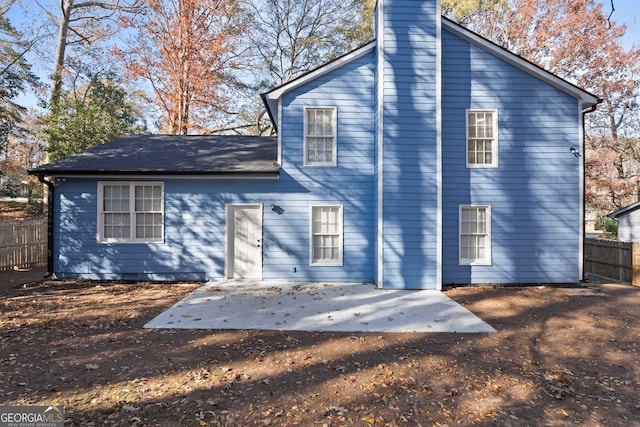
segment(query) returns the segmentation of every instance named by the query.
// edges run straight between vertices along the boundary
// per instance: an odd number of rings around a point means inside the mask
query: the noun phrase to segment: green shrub
[[[600,220],[602,229],[606,237],[610,239],[617,239],[618,223],[618,219],[603,218]]]
[[[2,192],[5,196],[13,198],[19,197],[21,194],[22,184],[22,180],[19,174],[13,173],[8,173],[6,180],[2,187]]]

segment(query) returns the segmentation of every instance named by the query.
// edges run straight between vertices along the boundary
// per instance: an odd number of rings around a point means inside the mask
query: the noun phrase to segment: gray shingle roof
[[[123,137],[74,155],[38,167],[28,172],[35,175],[65,176],[70,175],[128,175],[132,174],[151,175],[184,175],[259,174],[277,175],[280,171],[277,162],[277,139],[273,137],[245,136],[155,135],[132,135]]]

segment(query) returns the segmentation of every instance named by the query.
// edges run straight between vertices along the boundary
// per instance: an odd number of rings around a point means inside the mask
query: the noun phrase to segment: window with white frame
[[[163,196],[163,184],[159,182],[100,182],[98,189],[99,204],[98,209],[98,241],[105,243],[154,243],[163,242],[164,205]]]
[[[328,206],[311,206],[311,246],[310,250],[311,254],[310,264],[322,266],[341,266],[343,262],[343,211],[342,206],[338,205]]]
[[[471,168],[486,168],[498,166],[498,114],[497,110],[479,110],[471,109],[467,111],[467,166]]]
[[[304,164],[307,166],[336,166],[337,162],[336,133],[336,107],[306,107],[304,114]]]
[[[459,228],[460,232],[459,241],[459,263],[462,265],[491,265],[491,210],[490,206],[460,206],[459,221]]]

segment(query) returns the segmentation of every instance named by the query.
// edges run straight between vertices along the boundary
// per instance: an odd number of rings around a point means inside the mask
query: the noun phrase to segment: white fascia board
[[[442,19],[442,28],[447,31],[471,43],[477,47],[535,77],[560,90],[578,99],[583,110],[598,104],[601,101],[594,95],[536,65],[473,32],[447,19]]]
[[[637,210],[640,209],[640,202],[637,202],[617,210],[608,214],[607,217],[613,219],[618,219],[623,216],[628,215]]]
[[[151,174],[147,175],[131,174],[74,174],[52,173],[43,175],[54,179],[64,181],[68,179],[91,179],[114,180],[139,181],[174,179],[209,180],[216,179],[239,179],[262,180],[279,180],[279,174],[273,173],[264,173],[248,174],[236,173],[204,174],[195,174],[191,175],[187,174]]]
[[[284,94],[339,68],[373,51],[376,45],[376,41],[372,41],[322,66],[287,83],[286,83],[263,94],[263,98],[267,105],[275,122],[278,123],[279,117],[279,112],[278,105],[281,98]]]

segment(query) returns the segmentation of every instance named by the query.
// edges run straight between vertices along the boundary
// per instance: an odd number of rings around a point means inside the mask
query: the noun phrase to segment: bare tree
[[[301,75],[346,52],[373,39],[373,18],[376,0],[241,0],[245,21],[252,23],[246,26],[246,45],[252,59],[249,71],[251,83],[237,86],[239,91],[247,93],[245,104],[236,117],[239,124],[221,129],[221,131],[244,132],[267,134],[273,132],[264,107],[255,94],[290,81]]]
[[[262,1],[247,1],[243,3],[254,24],[247,34],[254,51],[268,74],[269,81],[262,82],[269,86],[283,84],[302,74],[311,70],[332,57],[345,52],[351,47],[343,29],[355,26],[359,18],[357,12],[361,7],[362,2],[354,1],[324,0],[266,0]]]
[[[112,36],[116,28],[115,21],[118,15],[122,13],[134,13],[140,11],[139,0],[59,0],[59,16],[47,12],[51,16],[58,19],[58,32],[53,69],[50,102],[50,107],[55,108],[61,95],[63,75],[65,70],[67,49],[70,46],[81,46],[88,50],[99,41]],[[42,6],[44,10],[49,10]]]

